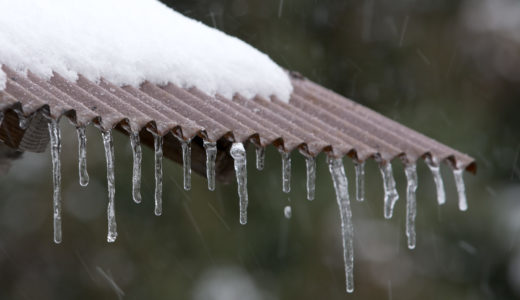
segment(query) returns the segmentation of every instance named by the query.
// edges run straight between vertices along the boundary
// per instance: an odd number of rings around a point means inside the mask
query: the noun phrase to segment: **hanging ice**
[[[61,133],[58,121],[52,119],[48,125],[50,140],[50,149],[52,161],[53,177],[53,218],[54,238],[54,242],[57,244],[61,243],[62,239],[62,224],[61,213],[62,207],[61,202],[61,161],[60,157],[61,153]]]
[[[341,158],[335,158],[329,157],[328,160],[329,169],[333,182],[334,187],[336,194],[336,198],[340,213],[342,234],[343,246],[344,262],[346,277],[346,291],[352,293],[354,289],[354,277],[353,279],[354,257],[353,238],[354,234],[348,189],[348,182],[345,173],[343,163]]]
[[[162,213],[162,193],[163,171],[162,163],[163,159],[163,148],[162,150],[163,142],[163,137],[157,134],[153,133],[154,139],[154,144],[155,178],[155,193],[154,197],[155,203],[155,215],[159,217]]]
[[[263,170],[265,162],[265,148],[260,146],[257,146],[256,149],[256,166],[257,170]]]
[[[78,147],[79,157],[78,163],[79,175],[79,181],[80,185],[84,187],[88,185],[89,181],[89,178],[87,170],[86,149],[87,139],[86,134],[86,130],[85,126],[77,126],[78,143]]]
[[[408,239],[408,249],[414,249],[416,245],[416,233],[415,229],[416,209],[416,190],[418,185],[416,168],[416,164],[415,163],[411,164],[407,164],[405,167],[405,172],[407,180],[407,193],[406,216],[406,235]]]
[[[102,135],[104,147],[107,166],[107,173],[108,199],[107,215],[108,225],[107,242],[115,242],[117,235],[117,226],[115,216],[115,185],[114,162],[114,151],[113,140],[112,135],[110,130],[102,132]]]
[[[290,205],[288,205],[284,207],[284,215],[286,219],[290,219],[292,215],[292,209]]]
[[[242,143],[233,143],[230,152],[231,155],[234,160],[234,167],[237,181],[239,198],[240,214],[240,224],[245,225],[247,222],[247,209],[248,203],[247,180],[247,173],[246,152],[244,147]]]
[[[217,146],[216,142],[209,142],[204,140],[204,146],[206,153],[206,172],[208,188],[211,192],[215,190],[215,164],[217,153]]]
[[[282,158],[282,184],[283,184],[282,188],[283,192],[288,193],[290,192],[290,188],[291,170],[291,161],[290,152],[286,152],[280,149],[280,153]]]
[[[468,208],[467,200],[465,192],[465,186],[463,178],[463,174],[464,170],[463,168],[459,169],[454,169],[453,172],[455,180],[457,190],[458,194],[458,202],[459,210],[462,211],[466,211]]]
[[[434,158],[434,159],[428,157],[424,160],[431,171],[431,172],[433,176],[436,187],[437,195],[437,201],[439,205],[441,205],[445,204],[446,200],[444,185],[442,177],[440,171],[440,165],[438,159]]]
[[[315,196],[315,192],[316,170],[316,160],[314,157],[310,156],[306,156],[305,160],[306,162],[306,177],[307,199],[310,200],[314,200]]]
[[[130,139],[133,155],[133,163],[132,186],[132,197],[135,203],[141,203],[141,194],[140,190],[141,182],[141,171],[142,151],[140,141],[139,132],[131,132],[130,135]]]
[[[389,220],[393,214],[393,210],[396,202],[399,198],[399,196],[396,189],[396,185],[394,177],[391,163],[389,162],[380,165],[380,169],[383,180],[384,188],[384,217]]]
[[[181,139],[180,140],[182,148],[183,164],[184,185],[184,189],[187,191],[191,189],[191,144],[189,140],[188,141]]]
[[[364,201],[365,193],[365,179],[364,181],[365,173],[365,162],[354,161],[355,166],[356,178],[356,200],[360,202]]]

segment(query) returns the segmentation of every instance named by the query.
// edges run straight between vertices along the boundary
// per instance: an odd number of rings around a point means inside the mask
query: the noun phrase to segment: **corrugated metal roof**
[[[473,158],[442,144],[327,89],[295,73],[290,73],[294,91],[288,104],[276,99],[245,99],[238,94],[231,100],[218,95],[213,97],[194,88],[186,89],[171,84],[160,86],[145,82],[138,89],[130,86],[119,87],[102,79],[97,84],[80,75],[76,82],[68,81],[56,73],[47,81],[29,72],[25,75],[14,71],[3,65],[2,69],[8,76],[5,90],[0,91],[0,111],[5,111],[5,118],[0,131],[0,138],[13,147],[36,151],[43,150],[48,140],[46,126],[29,126],[27,130],[21,129],[17,121],[22,115],[27,117],[43,111],[56,119],[66,114],[77,126],[94,123],[103,130],[129,128],[134,131],[141,131],[143,143],[153,145],[152,135],[144,134],[147,128],[165,137],[165,156],[181,162],[180,145],[174,135],[193,141],[193,170],[204,175],[205,165],[202,140],[217,141],[219,149],[228,150],[231,141],[244,142],[250,141],[259,146],[274,145],[286,151],[298,150],[313,156],[324,151],[336,157],[347,155],[360,161],[373,157],[387,161],[399,157],[411,163],[422,157],[431,157],[440,161],[448,161],[455,166],[476,172],[476,165]],[[234,171],[227,151],[219,151],[216,169],[222,180]],[[34,122],[45,122],[42,118],[36,118]]]

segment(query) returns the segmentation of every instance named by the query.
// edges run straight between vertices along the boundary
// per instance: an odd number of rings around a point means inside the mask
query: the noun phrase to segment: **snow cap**
[[[0,0],[0,63],[22,72],[29,70],[39,76],[49,79],[54,71],[72,81],[78,80],[78,73],[93,81],[103,78],[119,86],[130,85],[137,87],[146,80],[156,84],[166,84],[170,82],[185,88],[195,87],[210,95],[220,94],[228,98],[238,93],[249,99],[257,95],[267,98],[273,95],[287,102],[292,92],[292,86],[288,74],[266,55],[244,42],[195,20],[188,18],[155,0]],[[0,90],[5,88],[5,74],[0,69]]]

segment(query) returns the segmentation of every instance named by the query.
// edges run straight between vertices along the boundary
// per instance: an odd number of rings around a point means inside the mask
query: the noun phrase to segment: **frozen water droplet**
[[[86,146],[87,143],[86,130],[85,126],[77,126],[78,144],[79,158],[78,162],[79,176],[79,181],[80,185],[84,187],[88,185],[89,181],[89,176],[87,171]]]
[[[260,146],[257,146],[256,149],[256,166],[257,170],[263,170],[265,162],[265,148]]]
[[[342,159],[329,157],[328,159],[329,171],[331,175],[336,194],[336,198],[340,213],[343,245],[344,262],[346,277],[346,290],[348,293],[352,293],[354,289],[354,276],[353,272],[354,266],[353,240],[354,234],[348,189],[348,183],[343,164]]]
[[[53,182],[53,216],[54,238],[54,242],[57,244],[61,243],[62,239],[62,224],[61,213],[62,209],[61,190],[61,161],[60,157],[61,153],[61,133],[58,121],[52,119],[48,125],[50,140],[50,149],[52,162]]]
[[[393,210],[396,202],[399,198],[399,196],[396,189],[396,185],[391,164],[392,163],[388,162],[380,165],[380,169],[383,180],[384,188],[384,216],[387,220],[391,218],[393,214]]]
[[[247,171],[246,152],[244,147],[242,143],[233,143],[230,152],[231,155],[234,160],[234,167],[237,181],[239,198],[240,214],[240,224],[245,225],[247,222],[247,209],[248,203],[247,180]]]
[[[290,205],[288,205],[284,207],[284,215],[286,219],[290,219],[292,216],[292,209]]]
[[[365,174],[365,164],[364,160],[363,162],[354,161],[356,177],[356,200],[360,202],[364,201],[365,193],[365,178],[364,180]]]
[[[206,172],[208,188],[211,192],[215,190],[215,164],[217,153],[217,146],[216,142],[212,142],[204,141],[204,146],[206,153]]]
[[[153,133],[154,139],[154,154],[155,168],[155,197],[154,195],[155,203],[155,215],[159,217],[162,213],[162,193],[163,171],[162,163],[163,159],[163,137]]]
[[[429,168],[433,176],[436,187],[437,197],[437,201],[439,205],[441,205],[445,204],[446,200],[444,185],[442,177],[440,171],[440,165],[437,159],[433,159],[428,157],[425,160],[427,165]]]
[[[406,219],[406,235],[408,239],[408,249],[414,249],[416,245],[416,233],[415,229],[416,209],[416,191],[418,184],[416,167],[416,163],[405,165],[405,172],[407,180],[407,190]]]
[[[140,140],[139,132],[131,132],[130,135],[130,139],[133,155],[133,162],[132,185],[132,197],[135,203],[141,203],[141,194],[140,190],[141,182],[141,172],[142,150]]]
[[[306,177],[307,199],[310,200],[314,200],[315,196],[315,192],[316,170],[316,160],[315,158],[310,156],[306,156],[305,158],[306,164]]]
[[[458,194],[458,202],[459,210],[462,211],[466,211],[468,208],[467,200],[465,192],[465,186],[463,178],[463,175],[464,169],[460,168],[462,169],[454,169],[453,172],[456,184],[456,186]]]
[[[282,184],[283,184],[282,188],[283,192],[288,193],[290,192],[290,188],[291,170],[291,161],[290,152],[286,152],[280,149],[280,153],[282,158]]]
[[[182,139],[181,140],[182,151],[183,159],[183,167],[184,185],[184,189],[187,191],[191,189],[191,141],[186,141]]]
[[[115,216],[115,185],[114,162],[114,151],[113,140],[112,136],[111,131],[102,132],[103,143],[104,147],[107,166],[107,175],[108,197],[107,215],[108,225],[107,242],[115,242],[117,235],[117,226]]]

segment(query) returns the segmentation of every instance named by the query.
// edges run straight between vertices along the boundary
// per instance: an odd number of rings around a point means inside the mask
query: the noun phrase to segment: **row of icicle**
[[[327,162],[333,182],[340,214],[347,292],[354,291],[353,270],[354,255],[353,238],[354,234],[348,188],[348,183],[343,164],[342,158],[328,157]],[[53,199],[54,239],[55,243],[62,243],[61,217],[61,164],[60,160],[61,144],[61,133],[57,120],[50,120],[49,127],[53,173]],[[117,226],[115,216],[115,202],[114,149],[111,131],[103,131],[102,135],[107,165],[108,203],[107,211],[108,225],[107,242],[114,242],[117,237]],[[239,205],[239,224],[246,224],[248,200],[247,181],[246,151],[242,143],[233,143],[230,152],[233,159],[238,187]],[[415,230],[417,175],[415,163],[405,164],[405,174],[407,179],[406,208],[406,233],[409,249],[414,249],[416,244],[416,234]],[[384,188],[384,217],[388,219],[392,218],[394,206],[399,197],[397,192],[391,164],[379,162]],[[163,137],[152,132],[154,138],[155,178],[155,215],[162,215],[162,183]],[[141,166],[142,154],[139,133],[129,133],[133,154],[132,196],[135,203],[140,203]],[[84,126],[77,127],[79,151],[79,181],[81,186],[87,186],[89,179],[86,166],[86,146],[87,140]],[[216,143],[205,141],[207,180],[209,190],[215,190],[215,163],[217,151]],[[191,142],[179,138],[182,147],[184,182],[184,190],[191,190]],[[438,205],[445,204],[445,192],[438,161],[434,159],[426,159],[427,164],[432,173],[436,187]],[[316,162],[314,157],[306,156],[306,174],[307,200],[313,200],[315,196]],[[468,210],[463,179],[463,169],[453,169],[459,200],[458,206],[461,211]],[[289,153],[280,150],[282,158],[282,174],[283,192],[290,193],[291,158]],[[355,161],[356,188],[355,193],[357,201],[364,201],[364,169],[365,163]],[[265,147],[256,147],[256,166],[258,170],[263,170],[265,157]],[[291,215],[291,206],[286,206],[283,213],[288,219]]]

